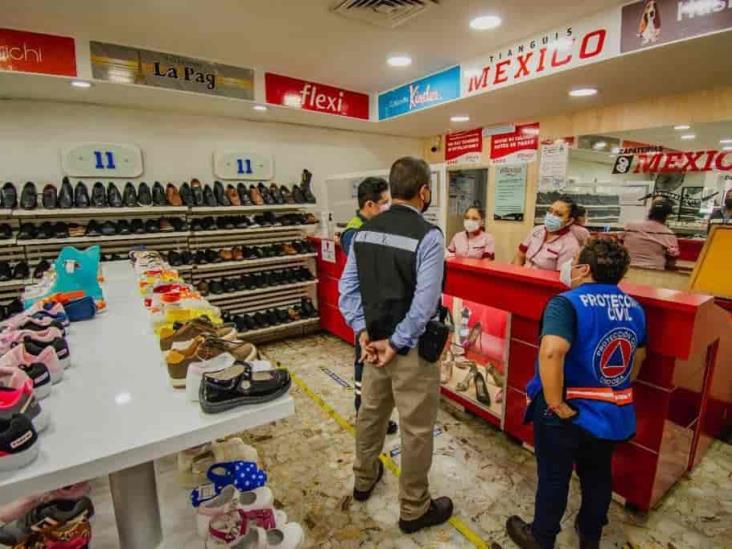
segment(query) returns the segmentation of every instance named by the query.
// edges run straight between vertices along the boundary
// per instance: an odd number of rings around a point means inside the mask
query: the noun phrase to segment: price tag
[[[274,169],[273,160],[270,156],[241,152],[230,151],[228,152],[214,153],[214,174],[219,178],[225,180],[271,180],[274,176]]]
[[[336,256],[335,243],[333,240],[323,239],[321,242],[321,252],[322,260],[327,262],[334,263],[336,262]]]
[[[133,145],[121,144],[88,143],[77,145],[62,151],[61,163],[63,172],[67,175],[77,177],[131,178],[140,177],[143,172],[142,154],[139,148]]]

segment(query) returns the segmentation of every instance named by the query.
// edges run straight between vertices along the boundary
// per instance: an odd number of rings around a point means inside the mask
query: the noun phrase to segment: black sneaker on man
[[[382,478],[384,473],[384,467],[383,463],[379,460],[378,464],[379,468],[376,479],[372,485],[368,490],[364,491],[357,490],[354,486],[353,494],[353,498],[357,501],[363,502],[369,499],[372,493],[376,486]]]
[[[409,520],[399,519],[399,526],[400,530],[405,533],[413,533],[425,528],[435,526],[447,522],[453,514],[453,505],[452,500],[448,497],[441,497],[436,499],[431,500],[429,508],[425,514],[418,518],[413,520]]]

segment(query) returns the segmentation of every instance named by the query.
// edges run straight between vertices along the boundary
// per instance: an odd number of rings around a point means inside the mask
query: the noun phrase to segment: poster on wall
[[[516,164],[514,165],[502,165],[497,167],[495,182],[495,195],[494,220],[524,221],[526,177],[527,173],[526,164]]]
[[[559,190],[563,189],[566,183],[569,154],[569,145],[564,139],[549,143],[543,143],[541,147],[541,155],[539,173],[539,190],[546,191]]]
[[[369,95],[310,81],[302,80],[272,73],[265,73],[265,79],[266,99],[267,103],[346,117],[368,120],[370,99]]]
[[[536,161],[539,142],[539,123],[530,123],[532,124],[517,125],[515,131],[508,133],[495,135],[491,138],[490,157],[491,164],[499,165],[504,164],[529,163]]]
[[[378,99],[379,120],[383,120],[440,104],[460,97],[460,66],[455,66],[438,73],[430,75],[395,89],[379,94]]]
[[[53,35],[0,28],[0,70],[37,73],[66,76],[77,76],[75,43],[73,38]]]
[[[622,7],[621,36],[621,51],[625,53],[732,28],[732,3],[727,0],[643,0]]]
[[[136,84],[197,93],[250,100],[254,100],[254,73],[253,69],[230,66],[178,55],[99,42],[91,41],[90,46],[92,73],[95,79],[119,83]]]
[[[467,164],[480,164],[483,147],[483,131],[481,127],[475,129],[447,134],[445,138],[445,159],[448,165]]]

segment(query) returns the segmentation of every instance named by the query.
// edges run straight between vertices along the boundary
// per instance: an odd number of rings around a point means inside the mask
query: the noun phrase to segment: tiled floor
[[[354,438],[320,409],[300,388],[293,387],[297,415],[284,421],[246,433],[247,440],[257,448],[279,505],[285,509],[290,520],[299,521],[306,529],[307,547],[380,548],[436,547],[442,548],[473,547],[450,524],[406,537],[398,531],[397,479],[389,473],[366,505],[350,500]],[[515,513],[530,519],[535,485],[534,456],[485,423],[443,403],[438,419],[434,461],[431,473],[433,494],[452,496],[458,516],[491,546],[513,547],[503,530],[506,517]],[[698,469],[676,486],[655,511],[646,515],[633,514],[614,502],[610,512],[610,524],[606,531],[602,547],[664,548],[668,549],[730,547],[732,536],[732,447],[716,442]],[[352,348],[331,337],[314,336],[270,345],[263,349],[269,358],[289,367],[342,416],[352,421]],[[158,483],[165,536],[163,547],[172,549],[204,547],[196,537],[186,491],[177,486],[174,479],[174,456],[158,462]],[[107,480],[95,481],[94,499],[98,512],[94,527],[94,549],[118,547]],[[575,481],[558,547],[577,547],[577,542],[571,526],[578,508],[578,487]],[[387,440],[388,449],[399,447],[398,435]]]

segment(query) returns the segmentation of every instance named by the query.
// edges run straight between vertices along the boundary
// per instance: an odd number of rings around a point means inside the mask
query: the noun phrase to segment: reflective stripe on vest
[[[567,388],[565,399],[568,400],[578,399],[589,400],[595,400],[612,403],[621,406],[627,405],[633,403],[633,392],[632,388],[621,390],[614,390],[610,388],[586,387],[588,388]]]

